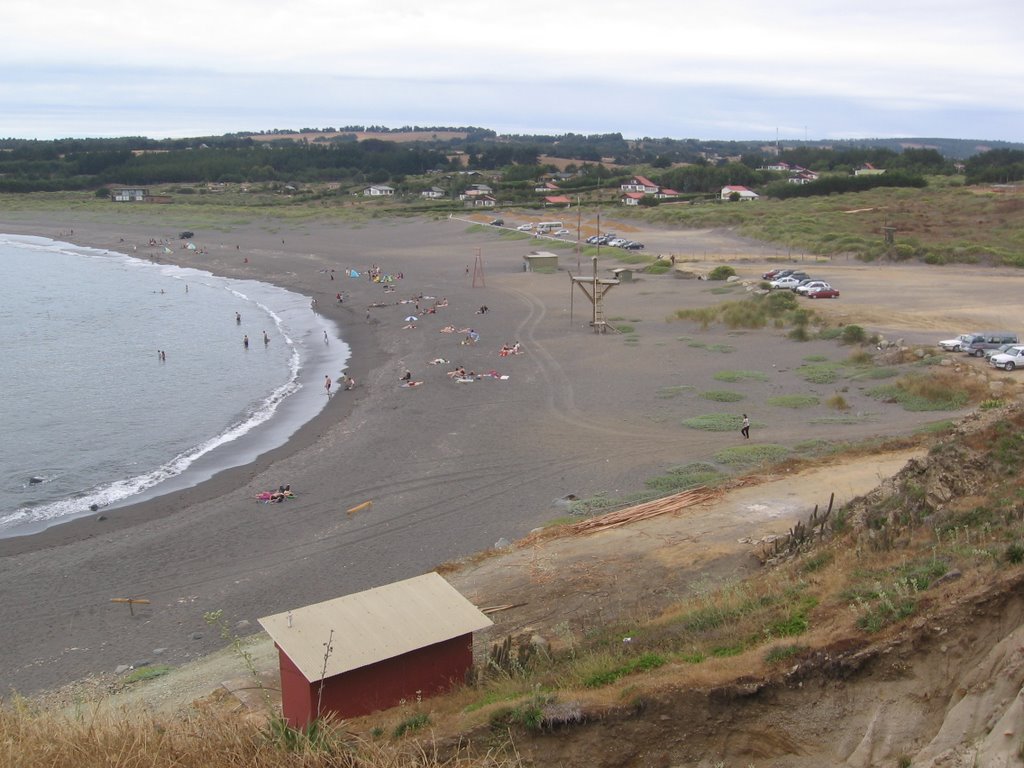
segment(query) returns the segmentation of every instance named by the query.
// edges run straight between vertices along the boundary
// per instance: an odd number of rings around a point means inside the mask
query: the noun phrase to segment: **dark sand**
[[[359,383],[355,392],[337,392],[326,409],[285,446],[188,490],[61,525],[34,536],[0,541],[1,691],[31,692],[142,660],[176,665],[224,646],[224,640],[204,622],[204,612],[222,610],[228,623],[249,622],[240,634],[256,630],[258,617],[425,572],[443,562],[486,549],[501,538],[514,539],[565,513],[558,501],[567,495],[622,494],[642,489],[645,478],[740,443],[740,435],[683,429],[678,420],[700,413],[750,410],[754,422],[751,443],[860,438],[909,430],[937,414],[910,414],[867,397],[864,384],[844,393],[863,420],[845,425],[808,423],[809,417],[830,415],[824,406],[810,412],[764,407],[763,398],[803,390],[827,397],[835,388],[808,385],[792,373],[804,356],[817,353],[839,360],[848,353],[827,342],[792,344],[779,331],[737,332],[665,321],[673,309],[719,302],[711,284],[665,275],[618,286],[608,296],[607,317],[636,327],[636,337],[591,332],[587,301],[577,292],[574,321],[569,318],[571,251],[563,251],[562,271],[553,275],[523,273],[522,255],[542,243],[506,238],[449,220],[387,220],[358,225],[315,220],[291,224],[269,219],[204,229],[173,219],[173,209],[140,213],[119,206],[107,214],[72,214],[56,223],[51,215],[0,211],[0,230],[47,236],[147,256],[149,237],[175,237],[180,229],[193,228],[207,255],[178,250],[163,259],[229,276],[262,279],[316,298],[319,310],[337,321],[352,351],[349,370]],[[775,252],[719,233],[643,232],[649,250],[703,257],[746,255],[761,264]],[[405,275],[394,294],[341,273],[347,266],[362,270],[373,263]],[[367,306],[422,294],[450,301],[434,315],[419,314],[411,303],[366,310]],[[445,374],[455,363],[477,371],[497,370],[511,378],[458,384]],[[730,385],[712,379],[723,368],[766,371],[770,381]],[[284,483],[296,490],[299,498],[281,505],[257,503],[255,493]],[[733,389],[748,395],[740,404],[713,403],[697,396],[711,389]],[[476,346],[460,345],[464,335],[439,333],[445,325],[476,328],[482,338]],[[134,612],[110,599],[129,596],[152,601]],[[472,286],[472,273],[476,256],[482,256],[485,286]],[[500,346],[520,341],[525,354],[500,358]],[[401,389],[398,379],[407,368],[423,386]],[[408,314],[421,316],[414,329],[403,329]],[[373,506],[351,515],[345,511],[368,500]],[[729,345],[731,354],[694,345]],[[339,289],[347,296],[343,306],[333,300]],[[453,365],[427,365],[440,356]]]

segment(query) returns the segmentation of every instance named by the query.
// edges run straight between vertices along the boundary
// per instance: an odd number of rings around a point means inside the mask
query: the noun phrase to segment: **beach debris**
[[[134,605],[138,604],[141,605],[150,605],[150,599],[126,597],[128,598],[111,598],[110,602],[115,603],[124,603],[128,604],[131,615],[134,615]]]
[[[581,534],[604,530],[670,513],[675,513],[688,506],[699,504],[714,499],[719,493],[702,485],[676,494],[604,514],[569,526],[569,533]]]
[[[405,318],[405,322],[409,323],[418,321],[418,317],[413,315],[410,315]]]
[[[372,499],[348,509],[347,512],[350,515],[368,509],[372,507]]]
[[[39,484],[44,482],[45,478],[38,476],[33,476],[29,478],[29,484]]]

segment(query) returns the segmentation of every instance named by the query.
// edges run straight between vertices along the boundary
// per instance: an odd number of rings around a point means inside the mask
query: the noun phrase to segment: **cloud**
[[[692,130],[747,123],[749,131],[773,124],[809,124],[817,137],[858,130],[877,135],[893,126],[926,127],[937,115],[960,136],[972,133],[979,115],[1009,117],[995,120],[1005,139],[1022,139],[1019,103],[1024,103],[1024,59],[1018,56],[1024,12],[1014,3],[985,0],[971,4],[914,0],[899,3],[786,0],[742,6],[707,1],[649,0],[637,8],[606,0],[554,3],[523,0],[499,14],[493,6],[444,0],[377,3],[309,0],[300,6],[262,0],[151,4],[108,1],[102,8],[59,0],[46,4],[9,0],[0,63],[9,74],[0,86],[0,105],[10,132],[77,108],[82,119],[164,125],[175,135],[195,106],[206,110],[206,133],[276,127],[348,122],[385,122],[398,124],[437,122],[561,127],[556,132],[638,125],[641,134],[693,135]]]

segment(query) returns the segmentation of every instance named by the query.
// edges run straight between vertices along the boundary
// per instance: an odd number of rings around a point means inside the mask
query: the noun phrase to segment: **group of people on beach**
[[[291,490],[290,485],[282,485],[275,491],[263,491],[256,495],[256,499],[265,503],[280,503],[287,499],[291,499],[295,498],[295,494]]]

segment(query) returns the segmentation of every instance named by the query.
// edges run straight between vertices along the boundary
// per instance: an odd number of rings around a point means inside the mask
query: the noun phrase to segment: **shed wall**
[[[472,665],[472,634],[470,633],[325,679],[321,703],[322,713],[332,712],[342,718],[356,717],[396,705],[402,700],[413,701],[419,696],[425,698],[442,693],[461,682]],[[304,727],[314,718],[319,692],[319,683],[309,683],[279,648],[281,675],[283,714],[292,727]]]

